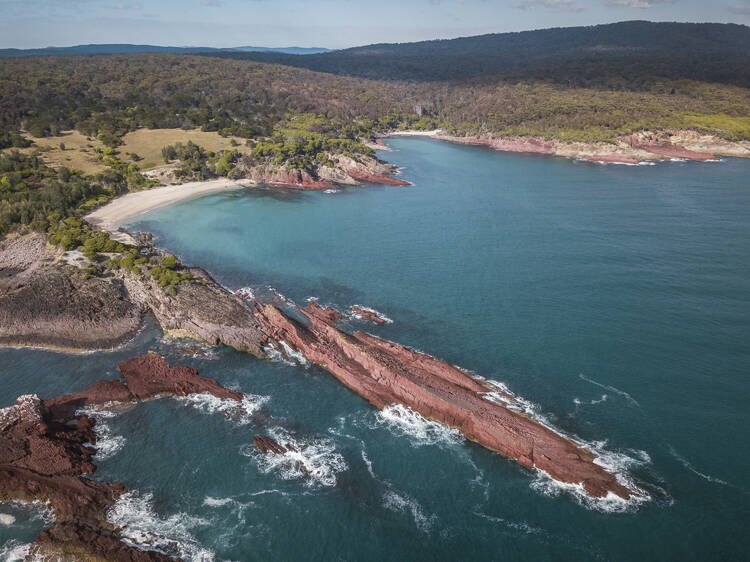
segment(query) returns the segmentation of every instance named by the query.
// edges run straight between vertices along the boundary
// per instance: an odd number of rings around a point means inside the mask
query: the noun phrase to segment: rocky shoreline
[[[672,159],[702,161],[720,161],[720,156],[741,157],[750,157],[750,142],[735,142],[727,141],[711,135],[703,135],[696,132],[679,130],[652,132],[645,131],[616,139],[609,143],[564,142],[559,140],[548,140],[541,137],[495,137],[491,135],[469,136],[453,136],[437,130],[424,132],[416,131],[390,133],[393,135],[425,136],[459,144],[483,146],[501,151],[564,157],[598,163],[635,165]]]
[[[15,405],[0,409],[0,501],[45,502],[54,514],[54,524],[36,537],[28,555],[68,560],[141,562],[179,560],[175,555],[142,548],[124,542],[120,530],[108,521],[108,512],[127,490],[120,482],[113,484],[92,480],[89,476],[97,470],[92,461],[96,452],[95,420],[83,412],[86,408],[108,407],[129,407],[138,402],[166,395],[180,396],[209,393],[221,399],[242,401],[242,394],[223,387],[213,380],[199,376],[196,370],[188,367],[172,367],[159,356],[149,355],[121,362],[118,366],[123,380],[102,380],[85,391],[43,400],[34,395],[20,396]]]

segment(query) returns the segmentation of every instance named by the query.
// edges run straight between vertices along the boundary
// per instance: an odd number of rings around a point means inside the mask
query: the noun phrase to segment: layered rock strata
[[[271,304],[256,302],[254,306],[263,329],[273,340],[285,342],[294,352],[301,353],[307,360],[324,368],[345,385],[380,409],[395,403],[407,406],[425,417],[459,429],[467,438],[517,461],[527,468],[541,469],[558,481],[582,485],[591,496],[604,497],[611,493],[624,499],[630,498],[630,491],[618,481],[616,477],[594,462],[596,456],[564,437],[516,410],[518,406],[514,397],[459,369],[432,357],[362,332],[347,335],[316,310],[298,310],[304,317],[304,322],[291,318]]]

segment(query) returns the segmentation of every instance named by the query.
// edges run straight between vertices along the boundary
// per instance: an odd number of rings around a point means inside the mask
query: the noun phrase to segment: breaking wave
[[[394,435],[410,437],[414,445],[457,444],[463,442],[464,438],[458,430],[438,422],[427,419],[417,412],[402,404],[391,404],[375,414],[378,426],[386,426]]]
[[[240,452],[244,455],[256,459],[260,470],[265,473],[275,473],[284,480],[288,480],[305,478],[307,486],[315,486],[334,487],[337,482],[337,474],[347,470],[348,466],[343,456],[335,451],[335,444],[332,439],[324,438],[301,438],[292,436],[287,430],[278,427],[269,430],[269,436],[288,450],[282,454],[262,454],[251,444],[243,446]]]
[[[95,420],[94,431],[96,438],[96,443],[91,445],[96,448],[95,460],[100,462],[109,459],[118,453],[126,443],[126,439],[122,436],[113,433],[111,427],[106,421],[117,416],[118,412],[110,410],[98,408],[84,408],[76,411],[76,415],[87,415]]]
[[[633,468],[651,464],[651,459],[647,452],[642,450],[627,450],[627,453],[606,450],[606,441],[586,441],[576,436],[567,434],[555,427],[541,411],[539,406],[511,392],[505,384],[485,378],[486,382],[498,390],[484,395],[485,399],[498,403],[528,416],[548,429],[594,454],[594,462],[615,476],[618,482],[630,491],[632,497],[627,501],[612,493],[604,498],[595,498],[589,495],[580,484],[569,484],[554,480],[545,472],[537,468],[534,469],[537,475],[531,485],[532,489],[551,496],[566,492],[586,507],[607,512],[629,511],[650,500],[651,496],[635,483],[629,472]],[[627,393],[613,387],[605,387],[611,391],[623,395],[636,404],[635,400]],[[604,402],[607,395],[603,395],[601,399],[590,403]],[[588,381],[600,386],[604,386],[594,381]]]
[[[199,411],[206,414],[214,414],[219,413],[228,417],[241,425],[245,425],[251,422],[253,414],[261,408],[271,398],[268,396],[261,396],[250,394],[243,394],[243,399],[239,402],[235,400],[227,398],[220,398],[208,393],[199,393],[175,398],[179,401],[187,403]]]
[[[421,505],[414,499],[405,494],[401,495],[392,490],[388,490],[383,497],[383,504],[385,508],[395,512],[410,513],[417,528],[422,532],[429,533],[436,522],[438,518],[435,514],[426,515]]]
[[[125,543],[143,550],[154,551],[170,556],[177,556],[192,562],[213,562],[214,558],[213,552],[201,546],[191,532],[193,528],[210,525],[209,520],[192,516],[181,512],[162,519],[153,509],[153,495],[149,493],[143,494],[133,491],[122,495],[107,513],[107,521],[120,529]]]
[[[26,560],[30,552],[32,545],[31,543],[25,544],[12,539],[0,546],[0,560],[7,562],[21,562]],[[36,556],[33,560],[40,560]]]
[[[363,316],[355,311],[354,306],[362,310],[370,313],[374,315],[383,322],[387,324],[392,324],[393,320],[384,314],[377,310],[373,308],[361,305],[354,305],[350,309],[349,314],[350,318],[357,320],[362,320]]]

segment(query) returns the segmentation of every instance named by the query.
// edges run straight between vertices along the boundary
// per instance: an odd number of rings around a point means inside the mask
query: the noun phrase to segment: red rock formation
[[[310,299],[305,310],[308,314],[315,316],[325,322],[330,324],[334,324],[339,321],[345,318],[345,315],[330,307],[320,307],[315,299]]]
[[[66,560],[167,561],[173,558],[160,553],[143,551],[123,543],[119,532],[106,522],[106,514],[125,489],[120,483],[112,485],[81,477],[94,472],[96,467],[91,462],[94,451],[85,445],[96,441],[92,420],[83,414],[57,419],[37,396],[21,396],[16,405],[0,411],[0,501],[46,501],[54,513],[55,523],[38,536],[32,547],[32,554],[45,555]]]
[[[253,437],[253,443],[260,453],[265,454],[283,454],[287,452],[286,448],[280,445],[274,440],[268,437],[260,436]]]
[[[255,302],[256,313],[267,334],[278,341],[283,341],[297,352],[301,352],[308,360],[325,368],[341,382],[380,409],[395,403],[406,405],[425,417],[459,429],[467,438],[517,461],[529,469],[536,467],[546,472],[553,478],[562,482],[581,484],[591,496],[602,497],[611,492],[627,500],[631,493],[614,476],[595,463],[593,454],[526,416],[488,399],[486,394],[497,389],[459,369],[429,356],[361,332],[346,334],[314,314],[305,313],[309,321],[308,326],[286,316],[272,305]],[[502,398],[512,403],[514,398],[506,393]]]
[[[628,142],[632,148],[640,149],[652,153],[672,158],[676,158],[700,161],[717,161],[719,160],[715,155],[704,152],[695,152],[673,144],[667,140],[660,140],[650,137],[644,139],[636,135],[632,135],[628,138]]]
[[[172,367],[160,356],[153,354],[149,354],[142,357],[129,359],[118,364],[118,368],[122,374],[128,389],[135,398],[141,400],[148,400],[160,394],[167,394],[181,396],[192,394],[208,393],[222,399],[243,400],[243,395],[239,392],[224,388],[213,379],[199,376],[196,369],[189,367]]]
[[[21,396],[16,405],[0,410],[0,501],[47,501],[54,513],[56,523],[38,536],[32,548],[32,553],[77,560],[128,561],[166,561],[175,559],[157,552],[140,550],[122,543],[120,533],[107,522],[106,513],[126,490],[120,483],[112,485],[83,478],[97,470],[92,460],[95,450],[86,444],[96,444],[95,421],[80,412],[82,408],[151,399],[157,395],[170,394],[181,396],[193,393],[210,393],[222,399],[242,400],[242,394],[225,388],[212,379],[200,377],[195,369],[184,367],[172,367],[160,356],[148,355],[123,362],[117,365],[126,381],[100,381],[84,391],[42,401],[37,396]]]
[[[349,176],[358,181],[395,186],[406,186],[411,185],[411,183],[385,174],[372,173],[362,169],[357,169],[355,168],[346,170]]]
[[[582,159],[593,162],[611,163],[624,164],[628,164],[635,165],[640,163],[640,161],[636,159],[624,157],[615,153],[604,155],[596,155],[586,156]]]
[[[384,324],[390,321],[377,312],[372,309],[358,305],[353,305],[351,308],[352,313],[358,317],[362,319],[367,320],[376,324]]]
[[[332,189],[336,187],[333,183],[327,182],[313,177],[305,170],[283,168],[273,169],[268,169],[260,167],[250,168],[248,175],[249,179],[258,184],[304,190],[319,190]]]
[[[290,444],[283,446],[271,438],[263,436],[257,436],[253,438],[253,443],[257,450],[262,454],[267,455],[271,454],[276,455],[283,455],[289,452],[296,452],[296,449]],[[296,469],[305,474],[311,474],[311,470],[300,460],[297,460],[293,463]],[[285,466],[289,467],[292,463],[286,463]]]
[[[542,154],[554,154],[553,146],[540,138],[530,137],[494,138],[466,137],[458,137],[446,135],[439,135],[435,138],[461,144],[465,144],[485,146],[502,151]]]

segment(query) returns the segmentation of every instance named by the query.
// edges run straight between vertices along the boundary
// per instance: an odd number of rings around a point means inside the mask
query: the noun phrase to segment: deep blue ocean
[[[747,534],[750,519],[750,160],[728,159],[720,163],[668,162],[637,168],[504,153],[419,138],[395,138],[382,157],[399,166],[413,186],[344,188],[331,193],[255,188],[214,194],[153,211],[130,224],[130,229],[153,232],[158,245],[207,270],[228,288],[251,287],[260,295],[276,291],[303,304],[308,296],[345,310],[354,303],[374,307],[394,321],[367,331],[414,347],[505,384],[559,429],[588,443],[648,498],[641,502],[591,502],[424,419],[379,412],[318,367],[261,361],[227,349],[204,350],[164,339],[153,321],[122,350],[78,356],[34,350],[0,350],[0,406],[12,403],[19,394],[33,392],[46,397],[80,390],[101,379],[116,377],[116,362],[153,349],[247,394],[244,415],[226,415],[220,402],[160,399],[110,417],[99,415],[102,444],[96,478],[123,482],[130,491],[110,516],[135,541],[195,560],[748,560]],[[20,552],[46,524],[39,508],[0,504],[0,557]],[[255,453],[250,440],[259,434],[294,443],[315,474],[310,477]]]

